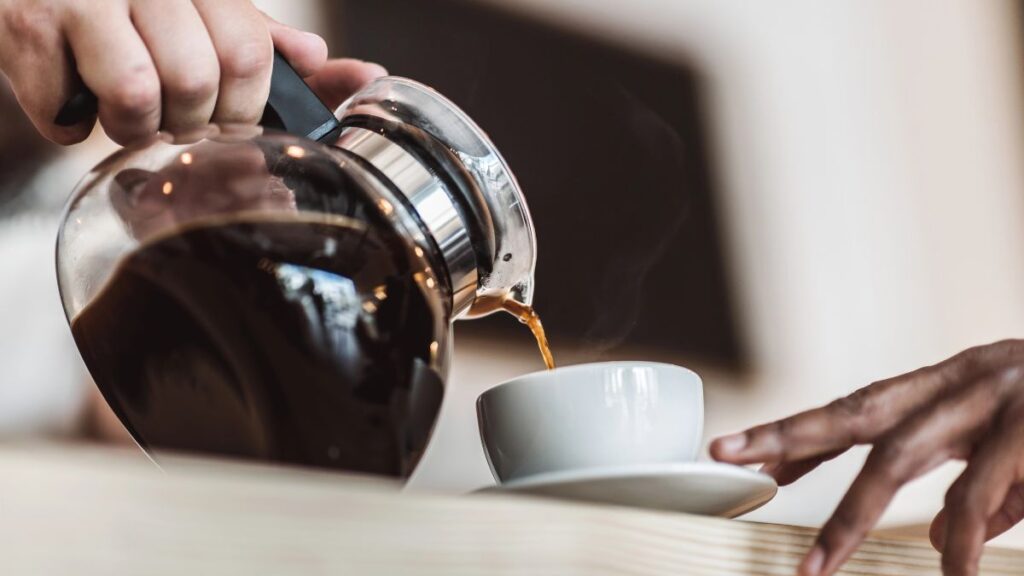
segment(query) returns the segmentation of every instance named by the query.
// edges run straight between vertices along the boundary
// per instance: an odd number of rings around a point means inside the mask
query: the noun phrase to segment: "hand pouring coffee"
[[[281,130],[216,125],[183,139],[162,134],[113,154],[83,180],[70,199],[58,241],[57,268],[63,304],[79,349],[107,402],[140,445],[149,451],[185,450],[396,476],[408,476],[425,446],[439,412],[449,363],[451,322],[504,308],[530,320],[536,242],[528,209],[512,173],[485,134],[451,102],[421,84],[397,77],[381,78],[343,104],[336,118],[278,55],[264,124]],[[90,95],[82,94],[62,112],[64,122],[90,111]]]

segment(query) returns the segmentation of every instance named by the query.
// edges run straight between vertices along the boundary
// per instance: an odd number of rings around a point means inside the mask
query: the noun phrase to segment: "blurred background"
[[[536,302],[560,364],[619,358],[660,360],[690,366],[705,378],[706,439],[829,401],[873,381],[938,361],[970,346],[1024,334],[1024,99],[1021,3],[1017,0],[899,0],[779,0],[769,3],[717,0],[260,0],[255,3],[285,22],[328,37],[333,53],[366,59],[433,86],[458,103],[488,131],[521,181],[535,220],[539,247]],[[110,434],[90,408],[91,389],[66,327],[56,291],[52,254],[61,205],[79,177],[114,147],[100,132],[74,149],[58,150],[38,139],[4,88],[0,90],[0,251],[5,270],[0,282],[0,438],[45,437],[76,441]],[[474,400],[481,391],[507,378],[544,367],[527,330],[507,316],[456,325],[454,373],[434,440],[409,489],[462,493],[492,483],[476,430]],[[751,519],[812,525],[825,520],[863,460],[862,450],[836,460],[788,489]],[[913,533],[935,513],[958,467],[949,465],[902,492],[883,523]],[[1024,529],[1002,537],[1003,544],[1024,544]]]

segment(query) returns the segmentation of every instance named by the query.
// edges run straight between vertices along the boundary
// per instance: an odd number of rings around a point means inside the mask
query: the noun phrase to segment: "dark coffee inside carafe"
[[[447,325],[436,311],[437,296],[423,288],[424,270],[399,238],[357,220],[340,217],[248,216],[197,223],[148,241],[122,260],[104,289],[72,321],[72,331],[84,359],[110,406],[143,448],[206,453],[397,476],[408,475],[425,446],[440,407],[443,383],[435,359]]]

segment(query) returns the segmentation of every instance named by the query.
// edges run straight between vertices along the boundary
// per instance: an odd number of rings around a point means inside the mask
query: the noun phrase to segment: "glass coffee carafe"
[[[440,408],[450,356],[452,321],[493,312],[502,301],[531,304],[536,243],[528,209],[512,173],[485,134],[451,102],[421,84],[392,76],[375,81],[331,114],[278,56],[264,127],[213,126],[192,135],[159,135],[115,153],[86,176],[71,197],[58,239],[57,270],[63,304],[80,352],[105,399],[135,439],[147,452],[186,451],[403,477],[411,473],[428,440]]]

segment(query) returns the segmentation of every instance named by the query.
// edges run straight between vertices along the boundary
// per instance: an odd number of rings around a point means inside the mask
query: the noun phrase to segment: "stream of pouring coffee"
[[[541,319],[533,307],[519,302],[509,297],[501,298],[491,297],[478,300],[474,305],[474,310],[484,313],[500,309],[514,316],[529,327],[534,336],[547,369],[555,369],[555,364]]]
[[[505,299],[502,304],[503,309],[518,318],[521,322],[529,327],[535,338],[539,349],[547,369],[550,370],[555,368],[555,364],[548,340],[543,325],[539,316],[533,307],[518,302],[512,299]]]

